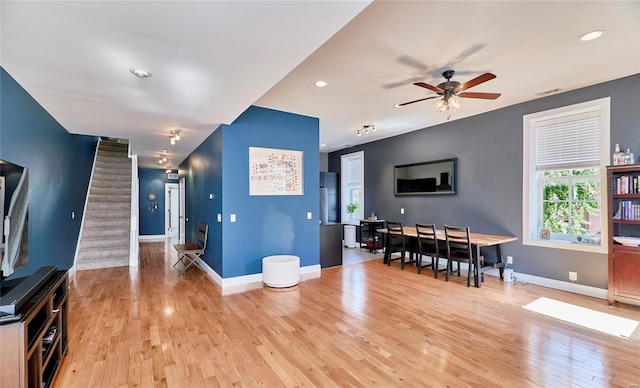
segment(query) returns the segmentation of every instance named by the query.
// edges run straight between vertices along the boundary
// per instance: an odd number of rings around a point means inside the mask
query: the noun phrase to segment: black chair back
[[[458,227],[445,225],[444,227],[445,231],[447,255],[448,262],[447,267],[447,280],[448,282],[450,272],[452,271],[452,261],[455,260],[458,264],[457,272],[460,277],[460,262],[467,262],[469,266],[467,284],[467,286],[470,286],[471,274],[474,273],[474,278],[476,269],[473,264],[473,253],[471,245],[470,232],[470,227]]]
[[[406,248],[405,243],[405,238],[401,223],[399,222],[386,221],[387,236],[385,256],[385,260],[389,266],[392,260],[395,260],[399,258],[392,259],[390,254],[397,252],[401,252],[400,260],[401,258],[401,268],[404,269]]]
[[[435,224],[416,224],[417,248],[418,273],[420,274],[423,267],[422,264],[422,257],[426,255],[431,257],[431,266],[434,272],[434,277],[437,278],[438,274],[438,263],[440,256],[438,239],[437,238]]]

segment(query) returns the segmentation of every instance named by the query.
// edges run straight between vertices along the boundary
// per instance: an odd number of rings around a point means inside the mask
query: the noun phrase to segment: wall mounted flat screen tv
[[[0,250],[0,279],[6,278],[28,262],[28,216],[29,188],[28,169],[0,159],[0,221],[0,235],[1,239]]]
[[[438,160],[394,166],[394,195],[435,195],[456,194],[457,186],[457,158],[449,158],[451,159]]]

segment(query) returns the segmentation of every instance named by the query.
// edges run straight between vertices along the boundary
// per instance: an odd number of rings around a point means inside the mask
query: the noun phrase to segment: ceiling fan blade
[[[464,98],[468,98],[487,99],[494,100],[498,98],[502,94],[498,93],[489,93],[469,92],[458,93],[458,97]]]
[[[437,98],[440,96],[432,96],[430,97],[424,98],[412,101],[399,104],[396,105],[396,107],[400,107],[419,102],[431,99]]]
[[[414,85],[422,87],[433,91],[437,93],[445,92],[444,91],[444,90],[438,87],[427,84],[423,82],[415,82]]]
[[[485,73],[477,77],[458,86],[457,91],[461,91],[473,87],[477,85],[488,81],[497,77],[494,74],[490,73]]]

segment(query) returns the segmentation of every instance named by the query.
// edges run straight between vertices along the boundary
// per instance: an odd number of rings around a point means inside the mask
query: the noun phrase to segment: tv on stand
[[[3,281],[1,286],[2,290],[2,294],[0,297],[0,320],[3,316],[8,318],[13,317],[19,318],[18,312],[23,305],[36,293],[40,290],[42,286],[56,274],[57,270],[57,266],[43,266],[31,275],[23,278],[14,279],[9,281]]]

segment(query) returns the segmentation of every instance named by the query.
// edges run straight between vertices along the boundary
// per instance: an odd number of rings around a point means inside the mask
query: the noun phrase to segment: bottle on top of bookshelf
[[[615,146],[613,156],[613,165],[621,165],[622,155],[619,143],[616,143]]]
[[[627,147],[625,150],[625,157],[626,163],[624,164],[635,164],[635,155],[630,151],[630,147]]]

